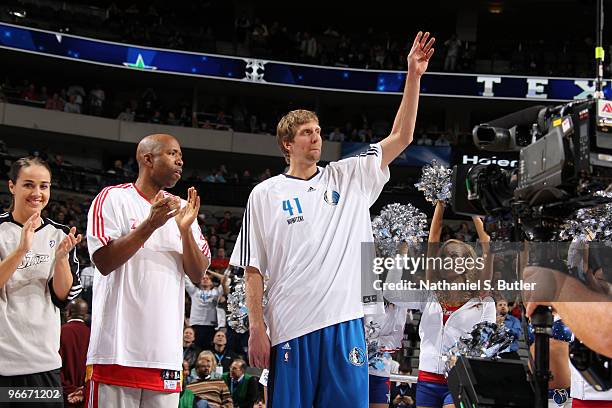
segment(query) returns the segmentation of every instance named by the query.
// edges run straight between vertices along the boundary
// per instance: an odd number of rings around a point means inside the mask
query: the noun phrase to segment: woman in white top
[[[75,236],[76,230],[41,217],[41,212],[50,201],[51,173],[47,162],[35,157],[27,157],[15,161],[11,167],[8,186],[14,200],[8,212],[0,216],[0,387],[61,387],[60,370],[62,363],[58,350],[60,345],[60,308],[79,295],[81,291],[75,247],[81,240],[81,235]],[[58,397],[57,406],[62,406],[62,392],[50,397]]]
[[[217,307],[220,302],[223,302],[223,296],[228,293],[227,276],[208,270],[201,279],[200,283],[196,286],[188,279],[186,279],[186,289],[191,299],[191,306],[189,322],[195,333],[195,344],[202,350],[211,350],[213,346],[212,341],[217,327],[223,323],[218,321],[217,312]],[[211,278],[211,275],[220,279],[221,283],[220,287],[215,287]]]
[[[461,336],[467,335],[477,323],[485,321],[496,322],[496,310],[494,300],[487,296],[486,292],[453,290],[453,291],[424,292],[422,302],[411,307],[420,309],[422,314],[419,330],[421,341],[419,363],[419,372],[416,390],[416,406],[422,407],[450,408],[454,407],[444,374],[445,363],[442,359],[443,354],[451,348]],[[474,222],[483,251],[483,258],[479,262],[474,249],[469,245],[461,241],[453,239],[446,241],[438,248],[442,227],[444,204],[439,201],[436,206],[430,229],[428,245],[428,258],[435,256],[444,260],[452,257],[454,267],[450,269],[427,269],[426,278],[429,282],[442,281],[453,283],[475,282],[479,279],[490,279],[492,267],[492,257],[489,252],[489,237],[484,230],[482,221],[477,217],[473,217]],[[465,260],[472,258],[474,267],[467,267]],[[458,259],[463,259],[463,263],[459,263]]]

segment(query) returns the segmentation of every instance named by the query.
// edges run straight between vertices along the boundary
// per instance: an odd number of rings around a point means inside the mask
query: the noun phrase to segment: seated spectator
[[[396,408],[415,408],[415,387],[409,383],[397,382],[392,382],[390,390],[391,407]],[[410,375],[411,370],[410,366],[406,361],[400,364],[399,374],[404,375]]]
[[[470,229],[467,223],[463,222],[460,226],[457,232],[454,234],[456,238],[465,242],[471,242],[475,239],[475,235],[474,234]]]
[[[450,146],[450,143],[446,136],[447,135],[441,134],[435,142],[434,145],[435,146],[441,147]]]
[[[81,114],[81,105],[76,102],[77,98],[77,96],[73,94],[69,96],[69,100],[64,106],[64,112]]]
[[[206,408],[209,406],[207,402],[198,397],[186,386],[192,382],[188,361],[183,360],[182,390],[180,393],[179,408]]]
[[[231,127],[225,115],[224,111],[220,110],[217,114],[215,122],[216,128],[218,130],[231,130]]]
[[[235,408],[251,408],[256,402],[258,398],[258,382],[257,378],[245,373],[247,363],[241,359],[236,359],[231,365],[229,373],[223,373],[223,379],[229,388]]]
[[[210,351],[205,351],[200,354],[196,363],[196,373],[199,379],[187,386],[187,389],[191,390],[196,396],[206,401],[211,408],[233,408],[233,404],[230,392],[225,382],[221,379],[217,378],[212,374],[216,372],[216,366],[215,359]]]
[[[175,126],[180,126],[180,122],[179,119],[177,119],[174,113],[175,112],[170,111],[167,113],[167,117],[166,122],[168,125]]]
[[[214,177],[215,181],[215,182],[220,183],[226,183],[226,181],[223,174],[221,170],[217,170]]]
[[[497,297],[496,308],[497,306],[497,316],[496,321],[497,325],[506,327],[515,337],[515,339],[509,348],[507,352],[500,353],[501,358],[515,359],[517,360],[521,359],[518,353],[519,345],[519,340],[522,334],[521,322],[509,312],[508,304],[507,300],[502,297]]]
[[[36,100],[40,102],[42,102],[46,103],[47,100],[49,96],[47,91],[47,87],[46,86],[42,86]]]
[[[341,132],[339,127],[335,127],[333,131],[329,134],[329,140],[331,141],[342,142],[345,140],[345,136],[344,133]]]
[[[60,97],[59,93],[55,92],[52,96],[47,99],[45,106],[46,109],[62,111],[64,111],[64,107],[65,103],[64,102]]]
[[[238,355],[226,347],[227,343],[227,338],[225,332],[220,330],[215,333],[213,340],[213,352],[218,366],[222,367],[224,373],[230,371],[230,366],[234,360],[239,359]]]
[[[426,134],[422,134],[417,140],[417,145],[430,146],[432,145],[432,141]]]
[[[133,110],[132,110],[130,106],[127,106],[124,111],[123,111],[118,115],[117,120],[125,121],[129,122],[133,122],[135,118],[135,114]]]
[[[253,183],[254,180],[249,170],[244,170],[242,175],[239,180],[241,184],[249,185]]]
[[[211,264],[211,268],[215,270],[220,271],[225,270],[229,265],[229,258],[226,256],[224,248],[218,248],[216,254],[216,256],[212,259]]]
[[[63,390],[65,407],[83,407],[84,399],[85,376],[86,368],[86,360],[90,334],[90,329],[85,323],[88,313],[88,305],[83,299],[77,298],[69,303],[66,310],[67,318],[67,322],[61,326],[60,345],[59,353],[62,358],[61,378]]]
[[[75,103],[79,106],[79,112],[81,111],[81,107],[83,103],[83,99],[86,95],[85,91],[83,87],[79,85],[72,85],[67,89],[67,94],[69,98],[73,96],[75,97],[74,102]]]
[[[35,84],[32,83],[28,85],[28,87],[23,90],[21,94],[21,98],[28,101],[38,101],[38,93],[37,95]]]
[[[89,92],[89,112],[91,115],[100,116],[103,114],[105,98],[105,93],[99,85],[95,85],[93,89]]]
[[[195,330],[191,327],[186,327],[183,332],[183,357],[184,361],[188,362],[190,370],[194,368],[197,359],[202,350],[195,344]]]
[[[152,117],[150,118],[149,122],[155,124],[161,124],[162,122],[161,112],[159,110],[155,110]]]
[[[107,171],[107,173],[116,175],[117,176],[121,177],[125,177],[126,173],[123,167],[123,165],[122,161],[117,159],[113,162],[113,166]]]
[[[219,233],[224,235],[233,232],[234,221],[232,221],[231,215],[231,211],[226,211],[225,210],[223,219],[219,222],[218,227],[218,229]]]

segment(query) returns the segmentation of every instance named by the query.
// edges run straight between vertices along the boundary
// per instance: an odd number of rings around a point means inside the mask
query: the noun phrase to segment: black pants
[[[192,327],[195,333],[195,340],[194,342],[202,351],[207,350],[212,350],[213,346],[212,342],[216,331],[215,326],[201,325],[193,325]]]
[[[63,392],[61,389],[61,384],[60,369],[50,371],[32,374],[9,376],[0,376],[0,387],[26,387],[30,388],[49,387],[60,388],[60,395],[63,399]],[[48,408],[64,408],[63,400],[58,402],[22,402],[16,403],[0,402],[0,407],[15,408],[35,408],[39,407]]]

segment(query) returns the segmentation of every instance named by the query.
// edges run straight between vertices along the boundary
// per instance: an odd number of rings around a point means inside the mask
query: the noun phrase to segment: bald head
[[[87,302],[80,298],[78,298],[68,303],[66,310],[68,319],[74,319],[76,318],[85,320],[88,313],[88,306]]]
[[[140,168],[144,162],[145,155],[149,154],[156,155],[160,153],[168,145],[173,142],[178,142],[174,136],[167,134],[153,134],[145,137],[140,141],[137,147],[136,157]]]

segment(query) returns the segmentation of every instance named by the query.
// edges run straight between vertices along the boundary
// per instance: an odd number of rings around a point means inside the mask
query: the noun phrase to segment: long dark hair
[[[52,174],[51,169],[48,163],[43,159],[39,157],[33,156],[28,156],[19,159],[13,162],[10,168],[9,175],[9,180],[15,185],[22,169],[28,167],[35,165],[43,166],[48,170],[50,175]],[[14,210],[14,204],[15,202],[13,197],[8,211],[11,212]]]

